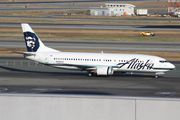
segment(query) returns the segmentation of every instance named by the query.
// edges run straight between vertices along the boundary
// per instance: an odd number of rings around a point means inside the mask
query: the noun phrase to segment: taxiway
[[[34,62],[26,60],[23,58],[16,58],[12,59],[7,57],[8,58],[0,59],[0,93],[35,93],[40,94],[38,93],[45,94],[75,94],[98,95],[112,95],[129,96],[164,97],[180,97],[180,66],[179,62],[175,62],[176,70],[168,72],[164,75],[161,76],[157,79],[155,79],[153,74],[129,74],[131,73],[123,74],[115,74],[112,76],[88,77],[86,72],[76,71],[71,71],[58,69],[45,66],[39,64],[35,64]],[[9,63],[6,62],[9,61]]]

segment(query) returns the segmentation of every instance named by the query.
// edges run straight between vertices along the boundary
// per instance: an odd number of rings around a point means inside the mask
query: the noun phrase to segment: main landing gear
[[[90,71],[89,73],[88,71],[88,76],[91,77],[96,75],[96,71]]]
[[[157,75],[161,75],[165,73],[161,72],[158,72],[156,73],[155,74],[155,75],[156,80],[159,76]]]
[[[89,77],[93,76],[93,74],[94,73],[90,72],[88,74]]]

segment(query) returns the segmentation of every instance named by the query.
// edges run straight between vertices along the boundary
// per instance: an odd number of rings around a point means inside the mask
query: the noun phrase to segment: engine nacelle
[[[114,72],[112,67],[108,66],[110,67],[101,67],[97,68],[97,75],[113,75]]]

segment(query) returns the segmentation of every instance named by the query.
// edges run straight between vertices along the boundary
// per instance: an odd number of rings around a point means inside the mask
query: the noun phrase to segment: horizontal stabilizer
[[[9,51],[10,52],[19,54],[28,55],[37,55],[35,53],[31,52],[21,52]]]

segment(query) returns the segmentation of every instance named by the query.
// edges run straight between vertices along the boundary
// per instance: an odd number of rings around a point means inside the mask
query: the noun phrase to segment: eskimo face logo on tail
[[[36,52],[38,50],[39,46],[39,41],[37,36],[33,33],[29,32],[25,32],[24,35],[26,45],[28,53],[29,52]]]

